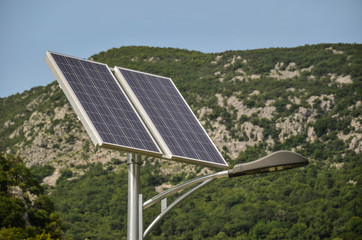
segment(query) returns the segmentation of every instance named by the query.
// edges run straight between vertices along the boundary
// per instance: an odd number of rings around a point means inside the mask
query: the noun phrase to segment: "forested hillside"
[[[361,192],[362,132],[362,44],[321,44],[294,48],[278,48],[205,54],[200,52],[169,48],[133,47],[116,48],[94,55],[89,59],[106,63],[111,67],[118,66],[171,77],[231,167],[235,164],[250,161],[277,150],[291,150],[302,154],[311,161],[307,167],[283,172],[232,179],[218,180],[191,197],[181,206],[168,215],[149,235],[149,239],[362,239],[362,196]],[[127,167],[125,163],[125,153],[94,147],[62,92],[55,82],[45,87],[37,87],[23,93],[0,99],[0,151],[19,156],[44,185],[63,221],[67,239],[125,239],[126,234],[127,188]],[[147,199],[166,188],[193,177],[216,170],[206,168],[144,157],[141,171],[142,192]],[[159,212],[159,205],[145,211],[145,224],[149,224]],[[7,229],[15,226],[2,224]]]

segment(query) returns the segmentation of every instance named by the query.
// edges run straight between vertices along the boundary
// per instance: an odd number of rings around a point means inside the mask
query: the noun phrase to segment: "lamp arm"
[[[227,170],[215,173],[206,175],[192,179],[168,189],[161,193],[144,202],[143,206],[143,210],[151,206],[165,198],[174,194],[184,189],[188,188],[206,180],[213,179],[229,177],[229,175],[228,170]]]
[[[152,229],[159,221],[164,216],[178,204],[183,200],[193,193],[211,182],[217,178],[209,178],[197,186],[187,192],[178,198],[174,201],[165,209],[160,213],[148,227],[145,231],[143,235],[143,238],[145,238],[149,233]]]

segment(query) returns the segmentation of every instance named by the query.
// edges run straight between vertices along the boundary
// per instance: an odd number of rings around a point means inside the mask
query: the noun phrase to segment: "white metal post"
[[[141,194],[139,194],[139,240],[143,240],[143,195]]]
[[[128,153],[127,159],[128,169],[128,202],[127,237],[128,240],[139,240],[139,229],[140,231],[139,224],[139,201],[140,179],[140,155]]]

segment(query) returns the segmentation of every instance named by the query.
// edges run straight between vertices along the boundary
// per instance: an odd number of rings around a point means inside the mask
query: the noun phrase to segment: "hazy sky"
[[[87,58],[94,54],[113,48],[133,45],[171,47],[208,52],[222,52],[226,50],[239,50],[278,47],[293,47],[307,44],[330,43],[362,43],[362,0],[237,0],[233,1],[225,0],[184,0],[180,1],[164,0],[136,0],[130,1],[112,0],[0,0],[0,97],[5,97],[40,85],[44,86],[55,80],[44,61],[46,49],[83,58]]]

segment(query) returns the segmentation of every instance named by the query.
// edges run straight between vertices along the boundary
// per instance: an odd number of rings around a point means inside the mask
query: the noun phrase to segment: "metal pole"
[[[128,169],[128,206],[127,239],[130,240],[139,240],[139,201],[140,179],[140,162],[139,155],[135,154],[128,153],[127,159]]]

